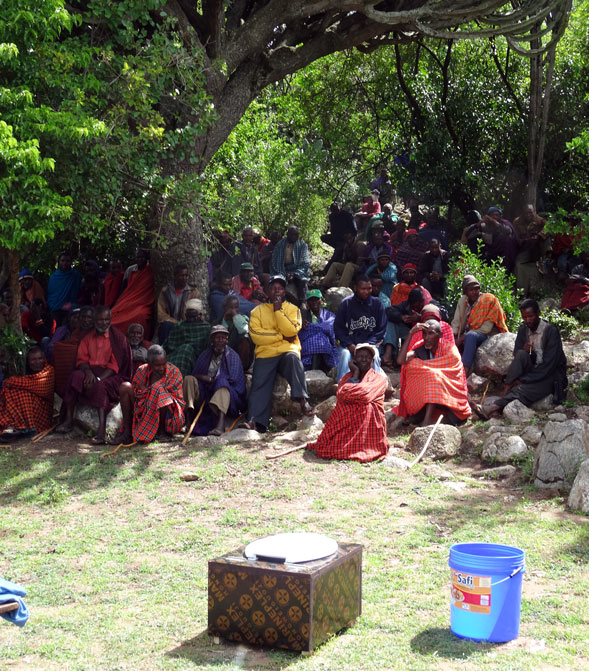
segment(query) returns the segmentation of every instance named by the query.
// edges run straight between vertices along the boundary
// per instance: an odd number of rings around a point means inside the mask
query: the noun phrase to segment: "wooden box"
[[[362,546],[358,544],[339,544],[337,552],[328,558],[297,564],[274,563],[248,560],[243,553],[244,547],[208,562],[208,631],[210,635],[252,645],[300,651],[311,651],[320,645],[333,634],[352,623],[361,614],[361,588]]]

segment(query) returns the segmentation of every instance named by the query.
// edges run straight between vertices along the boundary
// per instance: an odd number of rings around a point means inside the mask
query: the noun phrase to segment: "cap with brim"
[[[271,284],[275,282],[280,282],[285,288],[287,284],[287,283],[285,278],[281,275],[275,275],[270,278],[269,284]]]
[[[199,299],[189,299],[188,301],[187,299],[185,306],[185,310],[193,310],[202,311],[203,307],[203,302]]]
[[[229,331],[224,325],[220,324],[212,327],[210,331],[210,337],[212,338],[213,334],[220,333],[224,334],[229,335]]]
[[[252,264],[248,262],[244,262],[246,263],[242,263],[240,267],[241,270],[254,270],[254,268]]]
[[[314,290],[309,290],[307,294],[307,299],[313,298],[317,298],[322,299],[323,297],[321,291],[318,289],[312,289]]]
[[[21,280],[27,278],[32,278],[33,276],[31,272],[28,268],[23,268],[20,272],[17,279]]]
[[[418,231],[415,229],[407,229],[405,233],[405,239],[412,235],[418,235]]]
[[[487,210],[487,214],[489,215],[495,212],[500,212],[498,213],[502,214],[502,208],[497,206],[492,206]]]
[[[473,286],[479,286],[480,288],[480,282],[472,275],[466,275],[463,280],[462,284],[462,288],[464,292],[468,287]]]
[[[362,349],[367,349],[371,351],[373,359],[374,358],[375,358],[377,353],[377,349],[374,345],[367,343],[360,343],[355,346],[355,353]]]
[[[377,255],[377,259],[382,258],[386,258],[391,259],[391,255],[390,252],[384,251]]]
[[[408,270],[412,270],[417,271],[417,267],[415,264],[411,263],[406,263],[402,268],[401,272],[403,273],[404,271]]]
[[[375,195],[379,195],[380,197],[380,191],[377,189],[373,189],[371,192],[371,194]]]

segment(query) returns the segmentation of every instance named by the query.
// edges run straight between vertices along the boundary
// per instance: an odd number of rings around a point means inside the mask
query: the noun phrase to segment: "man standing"
[[[372,287],[368,278],[364,275],[358,275],[355,282],[353,295],[345,298],[341,303],[334,322],[334,330],[336,338],[339,342],[339,358],[337,374],[338,383],[349,370],[349,361],[353,357],[357,343],[364,343],[379,346],[385,335],[387,323],[387,319],[384,307],[379,299],[371,295]],[[382,372],[380,366],[380,357],[376,351],[373,362],[373,367],[378,372]]]
[[[57,433],[70,433],[73,428],[73,418],[75,407],[78,402],[97,408],[99,421],[97,435],[91,440],[95,444],[104,444],[106,431],[106,415],[119,400],[119,389],[122,383],[130,381],[132,373],[132,357],[128,340],[116,329],[111,327],[111,311],[104,307],[98,307],[95,313],[95,329],[84,337],[79,344],[77,355],[76,368],[70,375],[64,396],[66,411],[65,421],[56,428]]]
[[[523,322],[518,331],[514,347],[514,359],[510,365],[505,379],[506,385],[504,396],[496,400],[488,410],[488,414],[499,412],[511,401],[518,400],[528,406],[552,393],[555,404],[562,402],[567,385],[566,367],[567,363],[560,334],[556,326],[540,318],[540,311],[537,301],[527,298],[519,305]]]
[[[228,346],[229,330],[223,325],[212,326],[210,337],[210,346],[199,356],[191,375],[184,377],[183,389],[186,406],[186,425],[190,428],[200,403],[204,404],[203,412],[198,421],[195,432],[200,434],[207,433],[214,436],[220,436],[225,430],[225,423],[227,415],[239,416],[247,406],[245,378],[241,361],[239,355]]]
[[[199,291],[188,284],[189,276],[188,266],[185,264],[177,264],[174,270],[174,276],[173,283],[170,283],[162,289],[159,295],[157,303],[157,311],[158,333],[159,342],[163,343],[167,337],[172,326],[185,318],[186,302],[191,299],[199,299],[200,295]]]
[[[269,423],[273,389],[276,373],[280,373],[291,386],[291,399],[299,402],[303,414],[312,414],[313,410],[309,403],[304,370],[300,357],[300,345],[298,334],[302,325],[301,313],[298,308],[285,300],[286,292],[286,280],[281,276],[275,276],[270,279],[269,292],[269,302],[258,306],[251,312],[249,328],[250,337],[255,345],[255,358],[248,410],[248,421],[242,424],[242,428],[253,429],[265,432]]]
[[[321,236],[322,242],[334,248],[333,255],[324,268],[321,274],[325,275],[333,262],[341,262],[344,244],[344,239],[347,233],[355,236],[357,232],[357,227],[352,213],[346,210],[342,210],[337,202],[333,202],[330,206],[329,220],[330,232]]]
[[[272,255],[271,266],[272,276],[280,275],[286,278],[287,283],[291,281],[295,285],[298,298],[301,303],[305,301],[307,293],[307,284],[310,279],[310,267],[309,252],[307,244],[299,239],[299,229],[295,226],[291,226],[287,231],[286,237],[276,244]]]
[[[128,327],[131,323],[140,323],[144,328],[145,332],[150,333],[152,324],[153,307],[155,299],[154,280],[153,270],[149,262],[150,255],[148,250],[139,248],[136,252],[136,263],[128,267],[123,277],[123,291],[112,309],[112,325],[120,330],[121,334],[126,334]]]
[[[152,345],[148,350],[147,363],[140,366],[134,376],[132,383],[124,382],[120,389],[120,398],[123,417],[123,435],[112,442],[129,444],[133,440],[149,444],[160,432],[172,435],[180,430],[184,423],[182,387],[182,377],[178,368],[167,362],[165,350],[159,345]]]

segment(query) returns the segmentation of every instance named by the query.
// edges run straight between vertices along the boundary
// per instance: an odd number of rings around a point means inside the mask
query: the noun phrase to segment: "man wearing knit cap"
[[[186,319],[174,325],[167,339],[163,344],[169,362],[179,368],[183,377],[190,374],[198,357],[208,344],[211,325],[203,320],[203,302],[199,299],[190,299],[186,304]]]

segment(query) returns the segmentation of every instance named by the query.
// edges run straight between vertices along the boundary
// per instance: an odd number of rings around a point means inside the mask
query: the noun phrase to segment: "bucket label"
[[[488,576],[479,576],[465,573],[451,569],[452,580],[451,597],[451,605],[465,611],[485,614],[490,614],[491,606],[491,587],[492,579]]]

